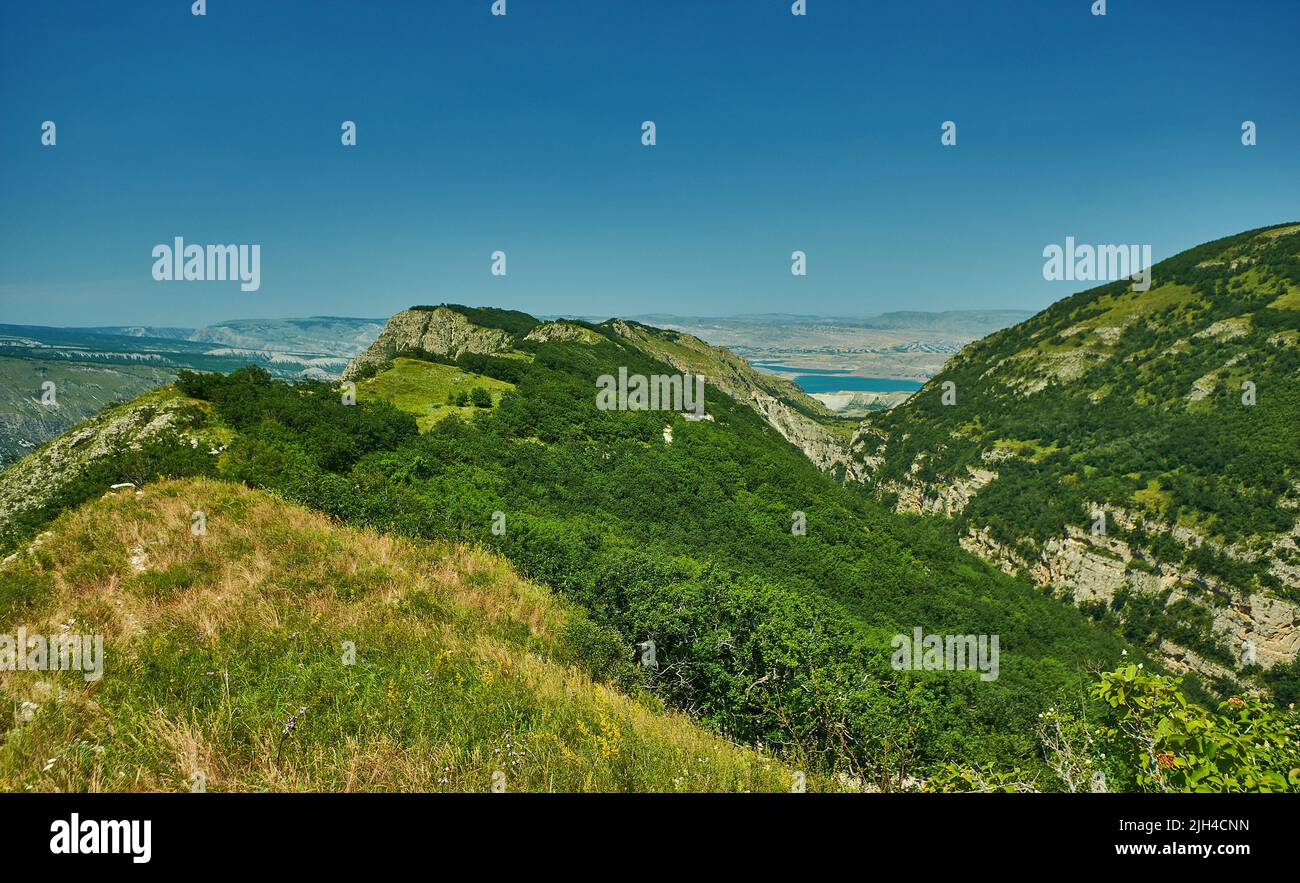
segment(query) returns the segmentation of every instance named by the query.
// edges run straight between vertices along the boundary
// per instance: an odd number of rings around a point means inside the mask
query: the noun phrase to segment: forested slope
[[[1137,641],[1159,650],[1171,665],[1215,676],[1272,667],[1272,678],[1292,678],[1300,636],[1300,228],[1294,224],[1252,231],[1199,246],[1155,265],[1150,291],[1133,291],[1127,281],[1100,286],[1060,301],[1029,320],[970,345],[903,406],[865,421],[854,440],[855,450],[873,488],[900,510],[952,515],[967,547],[1008,569],[1023,572]]]

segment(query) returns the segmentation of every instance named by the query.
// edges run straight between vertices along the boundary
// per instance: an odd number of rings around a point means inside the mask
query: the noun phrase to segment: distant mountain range
[[[1021,322],[1033,315],[1032,311],[1014,310],[962,310],[938,312],[906,311],[889,312],[862,320],[861,328],[925,330],[954,334],[981,336]]]
[[[1033,315],[1031,310],[953,310],[936,312],[916,311],[893,311],[865,317],[776,313],[737,314],[726,316],[689,316],[661,313],[639,314],[627,317],[637,321],[660,326],[670,326],[683,323],[696,324],[706,322],[749,323],[787,327],[793,325],[828,325],[887,330],[922,330],[977,337],[1022,321]],[[596,321],[596,317],[579,317]]]
[[[173,380],[180,369],[228,372],[250,363],[266,367],[275,377],[336,376],[351,358],[366,348],[383,326],[382,320],[329,317],[233,320],[197,329],[148,326],[111,326],[88,328],[0,325],[0,467],[109,405],[130,399]]]
[[[105,407],[169,382],[181,368],[227,372],[247,364],[260,365],[282,378],[339,376],[348,360],[362,353],[381,333],[384,319],[321,316],[300,318],[227,320],[200,328],[138,325],[75,327],[0,325],[0,467]],[[987,332],[990,326],[1018,321],[1028,315],[1010,311],[952,311],[944,313],[889,313],[863,320],[774,314],[715,318],[648,316],[637,319],[682,330],[751,358],[761,357],[807,368],[829,365],[872,376],[924,381],[965,343]],[[862,398],[829,393],[821,401],[851,416],[894,405],[902,397],[892,394]],[[57,408],[41,402],[41,392],[46,381],[55,384]],[[798,372],[773,372],[789,381]]]
[[[292,353],[305,353],[352,357],[364,350],[378,336],[384,325],[385,319],[334,317],[307,317],[309,318],[229,320],[204,327],[187,335],[188,340],[222,344],[229,347]]]
[[[156,326],[104,326],[76,329],[89,334],[99,334],[123,337],[140,337],[166,339],[188,339],[195,329],[191,328]],[[70,329],[48,329],[52,330],[72,330]]]

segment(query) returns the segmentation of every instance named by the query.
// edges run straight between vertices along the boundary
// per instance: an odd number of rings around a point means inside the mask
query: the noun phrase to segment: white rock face
[[[1215,322],[1195,334],[1195,338],[1217,338],[1223,340],[1229,340],[1248,334],[1250,321],[1237,317]]]
[[[582,326],[561,320],[544,323],[534,328],[525,336],[526,340],[539,342],[558,341],[575,341],[583,343],[595,343],[602,339],[600,335]]]
[[[909,513],[952,516],[960,513],[980,489],[992,482],[999,474],[995,471],[979,468],[967,467],[967,476],[937,485],[916,481],[888,482],[881,485],[881,490],[896,494],[898,499],[895,507],[897,511]]]
[[[1070,528],[1066,536],[1047,540],[1035,556],[1028,559],[993,539],[986,530],[971,530],[960,545],[1009,573],[1025,570],[1037,584],[1073,592],[1074,603],[1099,602],[1110,606],[1120,589],[1148,595],[1169,592],[1167,605],[1189,598],[1210,612],[1212,633],[1240,659],[1248,641],[1253,648],[1255,660],[1264,668],[1292,661],[1300,649],[1300,606],[1259,592],[1244,599],[1230,587],[1192,569],[1162,564],[1153,566],[1150,572],[1132,567],[1135,557],[1127,543],[1118,539],[1092,536],[1077,528]],[[1228,669],[1166,639],[1159,648],[1172,668],[1182,671],[1193,670],[1210,677],[1221,677]],[[1195,599],[1187,595],[1186,586],[1199,587]]]
[[[1222,678],[1232,679],[1233,671],[1169,640],[1161,640],[1158,649],[1165,662],[1174,673],[1183,674],[1194,672],[1211,679]]]
[[[1210,612],[1212,635],[1241,661],[1244,648],[1250,647],[1256,662],[1266,668],[1291,662],[1300,650],[1300,605],[1258,591],[1245,598],[1236,588],[1183,565],[1153,564],[1151,553],[1132,548],[1120,539],[1092,535],[1076,526],[1040,544],[1027,542],[1014,549],[994,539],[987,529],[973,526],[960,541],[961,546],[1009,574],[1025,572],[1036,584],[1070,593],[1075,604],[1100,603],[1110,606],[1118,593],[1167,594],[1166,605],[1185,599]],[[879,483],[879,491],[896,495],[896,511],[950,517],[959,515],[982,488],[998,477],[994,470],[968,467],[966,476],[936,484],[913,478]],[[1269,569],[1285,585],[1300,586],[1300,519],[1293,530],[1273,543]],[[1193,549],[1211,541],[1188,527],[1163,525],[1127,511],[1108,506],[1104,508],[1114,523],[1130,530],[1140,525],[1149,535],[1164,534]],[[1170,667],[1220,677],[1224,666],[1166,640]],[[885,461],[884,449],[871,447],[887,440],[879,431],[864,425],[855,436],[853,444],[868,474]],[[1215,550],[1243,560],[1257,560],[1258,552],[1210,543]],[[981,459],[992,466],[1010,456],[1008,451],[987,450]],[[912,464],[913,476],[925,466],[920,459]],[[1198,587],[1194,598],[1187,595],[1186,586]],[[1099,504],[1088,503],[1087,512],[1099,508]]]
[[[799,413],[770,394],[757,389],[718,384],[722,390],[738,400],[751,406],[788,441],[800,448],[811,461],[821,469],[830,472],[843,469],[846,480],[861,482],[862,470],[836,438],[814,420]]]
[[[1067,536],[1050,538],[1044,545],[1039,558],[1030,569],[1035,582],[1073,589],[1076,603],[1099,601],[1109,605],[1119,590],[1127,584],[1127,563],[1131,558],[1126,545],[1120,541],[1090,536],[1075,528],[1067,528]]]
[[[1239,648],[1246,639],[1253,642],[1258,663],[1264,668],[1293,659],[1300,650],[1300,608],[1283,600],[1257,593],[1244,600],[1234,599],[1223,607],[1214,610],[1214,628],[1216,632],[1227,636],[1232,646]]]
[[[391,317],[376,341],[348,365],[343,374],[343,380],[352,379],[366,371],[380,368],[402,351],[418,350],[455,359],[464,353],[492,354],[508,349],[511,336],[503,330],[484,328],[473,324],[460,313],[445,307],[438,307],[431,310],[405,310]]]
[[[1194,381],[1192,388],[1185,399],[1190,402],[1196,402],[1201,401],[1207,398],[1213,393],[1217,386],[1218,380],[1218,371],[1212,371]]]

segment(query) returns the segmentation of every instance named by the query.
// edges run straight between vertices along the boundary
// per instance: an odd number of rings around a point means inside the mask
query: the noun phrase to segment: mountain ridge
[[[537,324],[521,314],[475,307],[473,324],[458,309],[431,307],[413,341],[430,340],[458,356],[403,352],[390,334],[393,366],[376,357],[375,374],[342,386],[310,380],[287,384],[252,366],[228,375],[182,373],[171,396],[177,423],[133,446],[130,433],[42,507],[49,517],[95,498],[111,483],[134,480],[148,500],[156,477],[206,476],[262,488],[338,521],[419,542],[464,541],[491,546],[528,577],[585,610],[608,637],[587,646],[605,664],[627,664],[631,644],[659,660],[641,673],[655,700],[684,711],[733,740],[764,747],[855,788],[948,788],[944,764],[1017,766],[1016,780],[1032,788],[1065,788],[1040,744],[1041,716],[1063,697],[1082,697],[1088,667],[1150,658],[1108,629],[962,551],[940,522],[899,517],[818,468],[752,405],[715,384],[706,387],[708,422],[668,412],[602,412],[593,401],[593,378],[621,367],[646,375],[702,367],[721,373],[726,354],[689,337],[616,320],[601,327],[573,321]],[[988,682],[972,670],[919,672],[890,662],[891,637],[919,626],[936,634],[1001,636],[1001,664]],[[446,380],[463,375],[499,381],[501,393],[476,408],[420,423],[416,416],[446,402]],[[23,538],[5,543],[18,556],[46,547],[34,514]],[[112,429],[98,425],[70,451],[95,450]],[[76,464],[40,460],[45,451],[19,465],[75,472]],[[1140,786],[1125,769],[1107,767],[1119,789]],[[503,332],[510,346],[490,354],[471,351],[473,340],[499,346]],[[1195,678],[1186,687],[1197,702],[1213,702]],[[421,361],[439,385],[410,376]],[[280,568],[279,581],[301,579],[292,568]]]
[[[1162,630],[1160,652],[1174,665],[1216,678],[1244,668],[1292,663],[1300,643],[1300,531],[1294,511],[1299,505],[1300,402],[1294,392],[1300,354],[1300,225],[1289,223],[1251,230],[1198,246],[1155,264],[1150,292],[1131,292],[1126,281],[1103,285],[1067,297],[1020,324],[968,345],[903,406],[864,420],[851,442],[871,488],[901,510],[954,517],[965,546],[1008,571],[1019,571],[1142,639]],[[1168,616],[1165,629],[1150,629],[1150,622]]]
[[[517,341],[580,340],[593,341],[603,331],[684,373],[695,374],[750,407],[821,468],[849,481],[860,477],[845,443],[849,423],[837,420],[831,411],[787,380],[761,373],[726,348],[714,346],[689,333],[660,329],[631,320],[611,319],[595,326],[576,320],[541,321],[522,312],[446,305],[414,307],[391,316],[374,344],[350,363],[342,376],[347,381],[372,375],[390,365],[399,355],[426,353],[454,360],[464,354],[494,355],[510,351]],[[825,424],[843,426],[839,438]]]

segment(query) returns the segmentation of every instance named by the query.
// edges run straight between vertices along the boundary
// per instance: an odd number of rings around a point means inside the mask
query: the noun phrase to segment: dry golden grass
[[[37,543],[0,571],[16,587],[0,601],[1,630],[103,634],[106,666],[103,680],[87,684],[79,672],[0,672],[0,696],[17,711],[0,743],[0,788],[7,790],[187,790],[200,783],[208,790],[485,791],[498,776],[507,790],[789,790],[792,773],[771,757],[732,744],[683,717],[591,679],[566,641],[566,627],[583,616],[486,550],[447,544],[422,544],[343,526],[263,492],[210,480],[187,480],[110,494],[61,518]],[[194,537],[189,526],[194,512],[204,512],[207,535]]]

